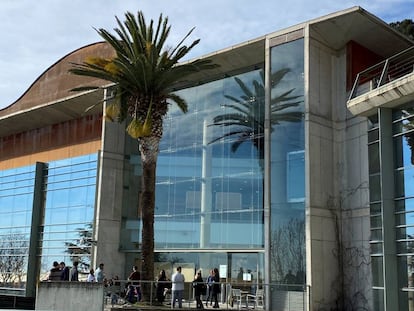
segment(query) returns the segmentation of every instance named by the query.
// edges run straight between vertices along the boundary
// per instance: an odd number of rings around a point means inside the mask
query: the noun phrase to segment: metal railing
[[[413,46],[377,64],[366,69],[358,74],[351,90],[349,100],[369,92],[397,79],[414,72],[414,46]]]
[[[305,311],[307,298],[309,294],[309,288],[303,285],[285,284],[260,284],[241,282],[243,283],[231,283],[221,282],[220,287],[221,291],[218,297],[219,307],[222,310],[246,310],[250,309],[269,310],[292,311]],[[141,281],[139,286],[135,284],[136,290],[144,289],[144,302],[135,301],[139,296],[137,292],[133,301],[129,302],[126,293],[128,286],[128,280],[117,280],[117,283],[108,286],[104,289],[105,293],[105,310],[111,310],[112,307],[124,307],[130,305],[137,306],[144,304],[147,309],[160,310],[166,308],[171,308],[171,290],[167,290],[163,303],[158,302],[156,297],[157,287],[157,282],[147,282]],[[185,284],[182,305],[185,310],[192,309],[196,309],[195,293],[192,282],[186,282]],[[201,297],[204,306],[211,308],[208,289],[207,293]],[[238,300],[233,297],[233,289],[240,289],[242,294],[241,299]],[[262,289],[263,297],[256,297],[257,289]],[[165,282],[166,289],[171,287]]]

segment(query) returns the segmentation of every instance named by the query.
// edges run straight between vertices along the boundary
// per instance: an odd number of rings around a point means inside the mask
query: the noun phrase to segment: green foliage
[[[405,20],[390,23],[390,26],[405,35],[412,40],[414,40],[414,23],[412,19],[403,19]]]
[[[172,93],[176,84],[191,74],[202,70],[217,67],[208,59],[198,59],[194,61],[182,64],[177,64],[184,57],[198,44],[200,40],[195,40],[189,45],[184,45],[184,41],[189,37],[194,28],[190,30],[187,34],[175,47],[171,48],[165,46],[171,27],[168,23],[168,18],[164,18],[161,14],[156,25],[152,19],[148,25],[143,14],[140,10],[136,17],[131,13],[127,11],[124,22],[116,17],[118,27],[114,29],[114,34],[102,28],[95,30],[114,50],[116,55],[110,59],[97,56],[90,57],[81,63],[74,63],[69,72],[79,75],[102,79],[114,83],[116,90],[116,98],[120,103],[117,116],[111,115],[109,118],[121,122],[126,119],[128,115],[140,123],[141,127],[145,125],[143,120],[148,120],[148,114],[158,114],[161,118],[168,112],[167,99],[176,103],[183,112],[187,112],[187,105],[184,99]],[[95,89],[100,87],[88,86],[83,86],[72,90],[79,91]],[[151,110],[149,106],[154,102]]]

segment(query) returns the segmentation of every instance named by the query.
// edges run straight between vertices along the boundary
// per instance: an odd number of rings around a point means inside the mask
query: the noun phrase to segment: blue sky
[[[195,57],[219,50],[244,41],[327,14],[355,6],[359,6],[389,23],[407,18],[414,19],[414,0],[362,0],[358,1],[346,0],[339,1],[325,0],[292,0],[288,1],[274,0],[258,0],[252,1],[230,0],[72,0],[1,0],[0,17],[0,28],[2,32],[0,47],[0,109],[10,105],[21,96],[38,76],[59,59],[74,50],[91,43],[102,40],[93,28],[104,28],[111,31],[116,26],[115,15],[122,19],[126,11],[136,12],[142,10],[147,19],[157,19],[160,13],[168,17],[172,27],[170,38],[175,42],[183,37],[192,27],[196,27],[190,41],[200,37],[201,41],[190,56]]]

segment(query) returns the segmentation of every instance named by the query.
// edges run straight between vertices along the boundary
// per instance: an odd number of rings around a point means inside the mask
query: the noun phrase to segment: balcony
[[[359,73],[356,78],[347,103],[347,107],[353,115],[368,116],[375,114],[379,107],[383,107],[392,108],[406,103],[410,101],[414,100],[414,46],[397,54]]]

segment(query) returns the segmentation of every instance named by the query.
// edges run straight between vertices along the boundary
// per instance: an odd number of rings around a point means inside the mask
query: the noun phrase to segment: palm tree
[[[73,64],[70,72],[79,75],[98,78],[115,83],[117,101],[107,107],[105,113],[108,119],[120,122],[127,120],[128,124],[127,131],[131,137],[138,140],[143,170],[142,175],[142,185],[140,201],[142,224],[142,244],[141,248],[143,280],[154,280],[154,216],[156,165],[159,148],[159,144],[163,134],[163,118],[167,114],[169,106],[168,100],[175,102],[184,114],[187,110],[187,104],[184,99],[173,93],[173,88],[179,81],[193,73],[198,71],[215,67],[209,60],[200,59],[182,64],[177,64],[200,40],[195,40],[188,46],[184,45],[184,41],[189,37],[194,28],[173,48],[164,47],[172,26],[168,25],[168,19],[160,15],[155,29],[153,20],[147,25],[143,13],[139,11],[136,18],[130,11],[125,14],[125,21],[121,22],[116,16],[118,27],[113,30],[117,33],[113,35],[103,28],[96,31],[114,49],[115,55],[111,60],[99,57],[89,58],[79,64]],[[73,90],[82,91],[98,88],[91,86],[84,86]]]
[[[223,106],[235,111],[214,117],[212,126],[231,127],[229,131],[223,135],[212,140],[210,144],[228,137],[236,137],[236,139],[232,144],[231,151],[235,153],[242,143],[250,141],[257,150],[261,169],[264,170],[264,145],[265,113],[265,81],[263,69],[260,73],[261,81],[253,80],[252,84],[254,88],[250,89],[243,81],[236,77],[234,79],[239,86],[243,93],[239,98],[228,95],[224,96],[236,104],[224,104]],[[291,95],[295,89],[291,89],[271,99],[270,104],[270,113],[271,131],[273,131],[273,126],[279,124],[283,121],[290,122],[299,122],[302,118],[303,113],[298,111],[290,110],[286,111],[284,110],[298,106],[301,101],[296,101],[300,96]],[[290,70],[286,68],[277,71],[271,74],[270,85],[271,89],[276,88],[281,81]]]

